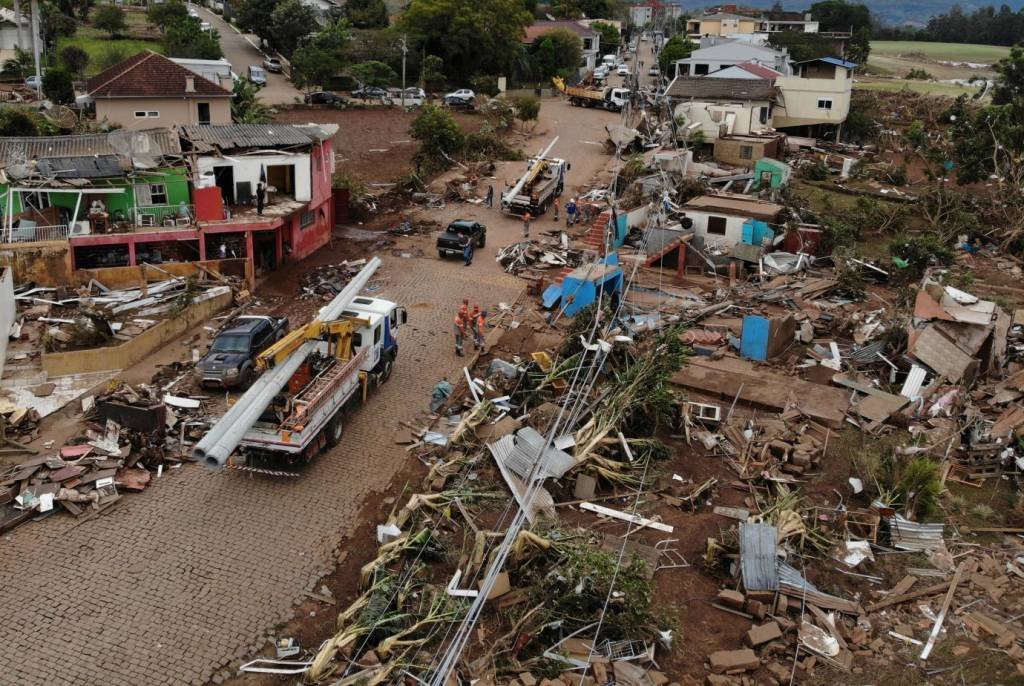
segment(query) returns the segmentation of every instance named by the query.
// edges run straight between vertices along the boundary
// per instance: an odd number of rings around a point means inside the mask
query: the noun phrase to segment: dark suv
[[[330,91],[316,91],[305,95],[304,99],[307,104],[322,104],[332,105],[344,102],[342,98]]]
[[[288,329],[288,319],[265,316],[240,316],[216,336],[207,354],[195,365],[196,380],[202,385],[218,385],[224,387],[235,387],[248,388],[256,377],[255,358],[268,347],[284,336]]]
[[[463,239],[468,236],[470,240],[474,242],[476,248],[484,248],[486,241],[486,226],[475,221],[469,220],[457,220],[450,223],[446,230],[438,236],[436,246],[438,250],[439,257],[444,258],[448,256],[463,256]]]

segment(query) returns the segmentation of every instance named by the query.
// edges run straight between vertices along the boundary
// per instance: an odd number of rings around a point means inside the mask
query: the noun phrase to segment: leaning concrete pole
[[[193,457],[213,469],[223,467],[231,453],[235,450],[245,433],[256,421],[317,345],[317,341],[308,341],[282,363],[263,373],[196,445],[193,450]],[[366,285],[372,276],[382,263],[379,258],[373,257],[337,296],[320,311],[315,321],[332,321],[337,319]]]
[[[41,77],[41,49],[40,26],[40,10],[38,0],[31,0],[31,23],[32,45],[35,69],[35,75],[37,79],[36,91],[40,98],[42,94]]]

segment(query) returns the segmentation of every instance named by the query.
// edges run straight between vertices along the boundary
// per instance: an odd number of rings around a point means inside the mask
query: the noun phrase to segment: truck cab
[[[631,94],[630,89],[624,88],[608,88],[604,97],[609,106],[607,108],[614,111],[618,111],[627,105],[630,100]]]

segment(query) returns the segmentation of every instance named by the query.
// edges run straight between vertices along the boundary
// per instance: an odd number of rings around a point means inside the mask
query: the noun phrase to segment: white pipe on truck
[[[521,177],[515,186],[503,195],[503,204],[509,205],[521,191],[527,180],[534,176],[535,170],[538,165],[544,164],[544,159],[560,138],[557,135],[552,142],[536,157],[534,162]]]
[[[245,393],[193,448],[192,456],[212,469],[222,468],[247,431],[253,425],[317,345],[317,341],[307,341],[284,362],[262,374]],[[338,319],[354,298],[358,296],[369,280],[383,262],[374,256],[337,296],[321,310],[314,321],[332,321]]]

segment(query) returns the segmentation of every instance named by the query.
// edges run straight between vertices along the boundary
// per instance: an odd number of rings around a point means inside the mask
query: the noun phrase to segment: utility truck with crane
[[[539,154],[527,160],[527,168],[516,184],[502,194],[501,203],[502,211],[508,214],[522,215],[528,212],[533,217],[543,214],[564,189],[565,175],[570,166],[565,160],[546,156],[558,141],[558,136]]]
[[[195,446],[192,455],[212,468],[228,467],[277,475],[296,475],[296,470],[320,451],[340,444],[346,413],[357,403],[366,401],[369,391],[389,379],[397,354],[397,328],[407,320],[405,309],[392,302],[358,295],[381,263],[374,257],[310,324],[296,328],[257,356],[256,367],[262,374]]]
[[[578,86],[568,86],[562,78],[554,77],[552,80],[555,87],[566,95],[569,101],[573,106],[582,107],[599,108],[615,112],[621,111],[630,100],[631,92],[628,88],[614,87],[602,87],[582,85]]]

